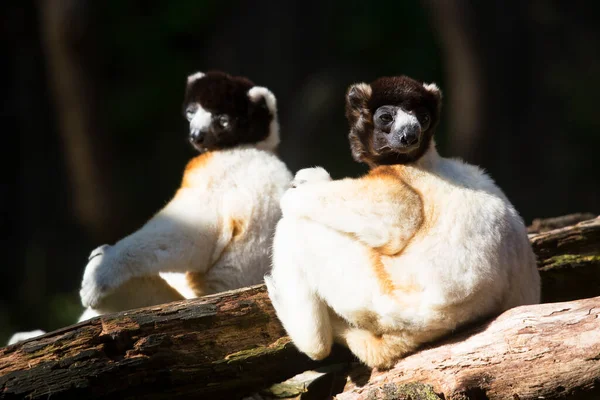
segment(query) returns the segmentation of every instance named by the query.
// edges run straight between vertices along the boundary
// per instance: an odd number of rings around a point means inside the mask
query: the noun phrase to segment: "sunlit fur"
[[[256,86],[246,78],[234,77],[219,72],[195,73],[189,77],[186,98],[198,102],[198,106],[209,112],[221,112],[220,106],[224,104],[231,117],[245,121],[243,127],[230,133],[227,142],[220,148],[218,136],[214,140],[215,146],[191,160],[186,167],[180,187],[172,200],[139,230],[111,246],[102,246],[94,251],[85,271],[80,294],[84,305],[102,313],[202,295],[260,283],[270,267],[270,251],[275,224],[280,217],[279,199],[291,181],[291,173],[274,153],[279,142],[279,130],[275,97],[267,88]],[[261,122],[256,126],[252,117],[260,114]],[[236,143],[232,133],[243,137],[240,143]],[[215,96],[233,96],[236,98],[215,98]],[[176,290],[165,284],[166,279]]]
[[[440,337],[471,321],[497,314],[511,307],[540,302],[540,279],[522,219],[503,193],[483,171],[462,161],[440,157],[430,136],[417,158],[403,163],[377,165],[378,156],[368,145],[369,117],[380,104],[370,107],[369,102],[375,95],[385,104],[399,104],[407,97],[437,99],[429,132],[421,135],[432,135],[439,118],[440,90],[434,85],[424,85],[403,76],[401,86],[397,77],[375,85],[359,84],[348,90],[347,109],[352,141],[354,134],[353,152],[373,168],[365,176],[355,179],[331,180],[323,169],[299,170],[293,187],[280,199],[283,216],[277,226],[273,247],[273,270],[266,280],[271,300],[283,325],[297,347],[313,359],[321,359],[327,356],[334,340],[344,344],[369,367],[387,367],[422,344]],[[359,90],[362,98],[356,102],[355,89]]]
[[[187,79],[183,112],[192,104],[199,121],[193,121],[209,130],[210,143],[197,147],[202,152],[187,164],[180,187],[172,200],[140,229],[111,246],[103,245],[92,251],[85,269],[80,293],[83,305],[87,308],[79,321],[105,313],[153,305],[227,290],[260,283],[270,267],[270,252],[275,225],[280,217],[279,199],[290,184],[291,174],[275,154],[280,140],[276,98],[269,89],[256,85],[245,77],[235,77],[218,71],[192,73]],[[235,124],[234,129],[221,132],[213,128],[217,116],[227,114]],[[10,339],[11,343],[43,334],[40,330],[17,333]]]

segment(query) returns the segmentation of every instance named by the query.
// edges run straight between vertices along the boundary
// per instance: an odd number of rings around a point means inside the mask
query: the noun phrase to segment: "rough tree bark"
[[[600,217],[590,220],[581,222],[575,225],[529,236],[538,259],[538,266],[542,279],[542,303],[572,300],[600,295]]]
[[[214,399],[230,399],[273,382],[280,381],[318,365],[299,353],[286,336],[269,301],[264,284],[190,301],[184,301],[103,316],[55,331],[34,339],[0,349],[0,398],[106,398],[183,398],[197,396]],[[348,353],[343,352],[339,357],[349,359]]]
[[[299,353],[289,341],[276,317],[264,286],[253,287],[194,300],[178,302],[99,317],[0,350],[0,398],[111,398],[117,397],[154,398],[235,398],[283,380],[318,365]],[[369,384],[363,388],[350,385],[348,396],[380,396],[398,388],[395,383],[416,380],[434,384],[434,389],[450,396],[465,396],[475,398],[482,393],[496,396],[511,385],[521,400],[538,393],[548,398],[598,389],[593,386],[600,378],[600,297],[568,303],[531,306],[510,310],[486,327],[477,327],[432,349],[420,352],[406,359],[390,372],[374,372]],[[600,294],[600,219],[596,219],[531,237],[545,285],[544,296],[546,301]],[[347,362],[353,359],[346,350],[338,349],[325,363]],[[415,367],[416,360],[445,367],[425,364]],[[388,376],[394,384],[382,388]],[[511,367],[523,368],[523,377]],[[410,364],[410,373],[400,366]]]
[[[393,369],[386,371],[370,371],[367,375],[369,382],[361,387],[351,381],[346,388],[346,392],[336,396],[340,400],[372,400],[398,398],[393,396],[401,393],[403,383],[426,382],[439,397],[447,400],[480,399],[547,399],[575,397],[579,399],[600,399],[600,297],[577,301],[518,307],[506,312],[485,326],[476,328],[452,337],[440,344],[402,359]],[[361,374],[355,374],[354,381],[361,381]]]

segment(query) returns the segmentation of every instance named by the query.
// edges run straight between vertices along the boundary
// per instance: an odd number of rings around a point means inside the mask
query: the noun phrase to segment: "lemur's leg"
[[[119,241],[113,246],[101,246],[92,252],[84,273],[80,295],[84,306],[95,308],[101,306],[105,297],[131,278],[147,276],[156,276],[161,272],[183,272],[192,271],[205,272],[218,257],[231,238],[229,224],[220,224],[228,216],[218,215],[222,212],[220,205],[207,203],[198,207],[198,193],[180,190],[173,200],[158,213],[139,230]]]
[[[98,304],[95,308],[87,308],[78,320],[81,321],[89,319],[99,315],[160,304],[166,303],[174,301],[183,300],[184,296],[171,286],[163,279],[157,275],[146,275],[148,276],[135,277],[128,280],[100,300]]]
[[[422,204],[420,196],[391,170],[378,173],[372,173],[362,178],[327,181],[323,168],[303,169],[297,173],[294,182],[304,182],[303,176],[312,179],[287,191],[281,201],[282,212],[284,217],[306,218],[329,227],[340,232],[350,234],[368,246],[377,250],[380,254],[393,255],[401,251],[422,223]]]
[[[304,273],[303,258],[297,255],[297,241],[303,235],[298,229],[297,221],[283,219],[278,223],[273,255],[273,269],[270,276],[265,277],[270,297],[277,314],[285,329],[298,349],[313,359],[318,360],[325,358],[330,352],[333,340],[333,332],[330,324],[327,305],[319,298],[309,285]]]

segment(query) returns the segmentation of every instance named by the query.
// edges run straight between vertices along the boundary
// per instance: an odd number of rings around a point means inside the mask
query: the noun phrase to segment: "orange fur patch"
[[[242,235],[243,235],[246,229],[246,225],[243,221],[234,218],[234,219],[229,220],[230,225],[232,233],[232,240],[236,240],[238,238]]]
[[[422,291],[422,288],[414,282],[397,283],[393,281],[382,260],[384,256],[394,257],[399,257],[410,244],[413,239],[421,232],[430,229],[430,223],[425,223],[428,219],[425,215],[425,203],[422,194],[415,188],[407,182],[405,178],[406,172],[403,165],[396,165],[392,166],[382,166],[372,169],[365,178],[370,179],[381,179],[392,180],[391,184],[390,193],[401,203],[408,206],[412,210],[414,210],[417,221],[417,225],[411,236],[406,238],[404,247],[398,251],[389,245],[385,245],[371,250],[370,258],[372,267],[378,280],[382,292],[389,295],[400,292],[404,294],[413,293]],[[395,190],[391,187],[396,187],[399,189]]]
[[[191,179],[191,175],[197,170],[205,167],[208,162],[212,159],[213,153],[207,152],[197,156],[188,162],[185,169],[182,181],[181,188],[192,187],[193,185],[193,179]]]
[[[375,274],[380,286],[380,288],[384,294],[391,294],[395,291],[395,286],[389,274],[386,270],[381,258],[382,256],[375,250],[371,250],[370,255],[371,265],[374,270]]]
[[[374,168],[369,171],[365,178],[369,179],[370,178],[391,178],[395,180],[399,179],[397,171],[396,173],[393,166],[379,166]]]
[[[424,172],[420,170],[406,168],[404,165],[398,165],[395,169],[398,174],[399,178],[403,180],[406,184],[419,198],[421,202],[422,214],[422,219],[419,228],[413,236],[422,236],[428,234],[432,228],[436,225],[438,216],[436,211],[434,202],[426,202],[425,200],[429,197],[433,197],[433,194],[424,193],[411,183],[418,180]]]
[[[408,206],[418,214],[419,219],[418,224],[412,235],[406,239],[406,244],[403,249],[394,254],[388,245],[375,249],[384,255],[391,256],[400,256],[413,239],[416,236],[421,232],[429,230],[431,226],[430,219],[425,211],[425,204],[424,197],[419,190],[409,183],[412,177],[409,176],[404,165],[395,165],[393,166],[385,166],[379,167],[371,171],[369,175],[376,177],[387,179],[394,179],[396,183],[400,183],[399,190],[397,191],[398,201]],[[433,214],[433,209],[431,205],[428,209]]]
[[[374,248],[374,250],[378,252],[380,255],[391,256],[396,256],[402,254],[403,251],[406,246],[399,252],[398,252],[390,245],[386,244],[386,245]]]
[[[194,293],[198,297],[203,296],[206,292],[205,282],[204,278],[204,274],[199,272],[186,272],[186,279],[190,287]]]
[[[376,334],[380,334],[384,331],[379,322],[379,315],[372,311],[368,310],[361,310],[359,311],[353,312],[349,319],[353,325],[359,328],[367,330]]]
[[[415,282],[414,279],[410,279],[405,282],[395,284],[396,293],[404,294],[412,294],[416,293],[421,292],[423,291],[423,287]]]

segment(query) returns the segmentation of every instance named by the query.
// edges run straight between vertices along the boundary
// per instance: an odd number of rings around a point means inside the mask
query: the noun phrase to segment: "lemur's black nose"
[[[191,129],[189,138],[191,142],[196,143],[202,143],[207,132],[205,130],[197,129]]]
[[[409,146],[415,144],[418,140],[418,136],[416,131],[412,130],[407,130],[404,134],[400,139],[401,144],[407,146]]]

